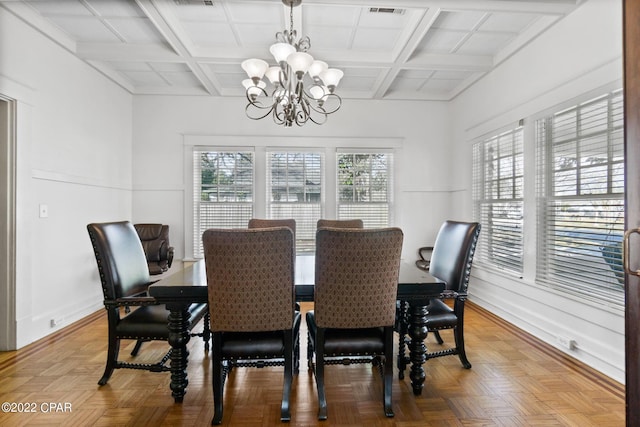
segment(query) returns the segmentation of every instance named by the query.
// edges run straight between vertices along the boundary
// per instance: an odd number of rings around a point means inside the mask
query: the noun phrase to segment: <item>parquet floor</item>
[[[376,370],[367,365],[329,366],[326,373],[329,419],[321,423],[316,420],[317,403],[314,378],[306,369],[306,328],[301,331],[302,356],[301,373],[294,380],[292,399],[292,426],[572,426],[624,426],[624,387],[565,356],[556,350],[469,303],[466,318],[467,353],[473,367],[469,371],[462,368],[456,355],[432,360],[426,364],[427,378],[423,395],[415,397],[412,393],[408,376],[403,381],[394,379],[393,394],[395,417],[387,420],[383,415],[381,399],[381,382]],[[213,413],[209,357],[204,353],[202,340],[192,339],[190,343],[189,386],[183,404],[174,404],[169,387],[169,374],[117,369],[106,386],[98,387],[97,382],[103,372],[106,353],[107,322],[104,312],[100,312],[18,351],[0,353],[0,402],[16,403],[13,409],[27,409],[35,412],[0,412],[0,426],[209,426]],[[226,383],[224,425],[241,426],[278,426],[282,379],[281,368],[242,368],[234,370]],[[146,343],[137,359],[154,361],[165,352],[164,343]],[[123,360],[134,344],[128,344],[121,352]],[[427,346],[438,347],[433,338],[428,338]],[[444,333],[445,341],[452,342],[452,336]],[[309,309],[310,304],[303,304],[303,310]]]

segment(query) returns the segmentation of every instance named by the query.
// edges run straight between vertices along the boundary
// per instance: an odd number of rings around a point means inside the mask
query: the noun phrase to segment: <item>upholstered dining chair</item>
[[[363,222],[361,219],[339,220],[319,219],[317,222],[317,228],[363,228]]]
[[[145,253],[150,274],[153,275],[161,274],[166,271],[171,267],[174,256],[174,249],[169,242],[169,225],[153,223],[140,223],[134,225],[142,244]]]
[[[294,254],[296,251],[296,223],[295,219],[265,219],[251,218],[248,223],[248,229],[261,228],[286,227],[292,230],[294,239]],[[298,373],[299,359],[299,355],[296,355],[295,364],[295,372]],[[295,305],[295,309],[300,312],[300,304],[296,302]]]
[[[251,218],[248,223],[248,229],[259,228],[286,227],[292,230],[294,238],[294,242],[295,244],[296,228],[296,223],[295,219],[267,219]]]
[[[379,366],[383,378],[382,395],[385,416],[392,417],[393,330],[403,232],[398,228],[375,229],[321,228],[316,232],[316,253],[314,310],[307,312],[309,366],[315,373],[319,404],[318,419],[327,419],[327,403],[325,393],[325,364],[373,362]]]
[[[214,404],[214,416],[211,424],[221,424],[223,417],[223,400],[225,380],[231,369],[236,366],[257,367],[284,365],[284,375],[281,408],[281,421],[290,421],[289,400],[294,369],[294,354],[297,350],[300,315],[294,308],[294,270],[295,260],[293,232],[289,227],[275,227],[254,229],[208,229],[203,234],[203,243],[213,338],[212,376]]]
[[[118,361],[121,340],[137,340],[131,355],[136,357],[144,341],[161,340],[167,341],[169,336],[168,319],[169,312],[164,305],[158,305],[154,298],[147,296],[147,288],[151,284],[145,254],[135,229],[129,221],[120,222],[92,223],[86,226],[93,247],[104,297],[104,303],[108,317],[108,347],[105,371],[98,384],[103,385],[107,383],[114,370],[119,368],[144,369],[155,372],[168,371],[169,367],[165,365],[170,356],[170,351],[156,364],[140,364]],[[202,335],[207,349],[209,340],[208,311],[207,304],[193,304],[189,310],[190,331],[204,316],[205,322]]]
[[[442,225],[437,235],[433,248],[428,270],[430,274],[446,283],[445,291],[441,298],[431,299],[427,307],[426,324],[428,332],[433,332],[440,346],[444,343],[438,331],[446,329],[453,329],[455,343],[455,347],[426,353],[426,359],[450,355],[458,355],[464,368],[469,369],[471,365],[466,356],[464,337],[464,310],[473,259],[481,227],[478,222],[468,222],[446,221]],[[405,352],[407,324],[407,303],[402,301],[399,305],[398,324],[400,330],[398,360],[399,376],[403,379],[403,373],[409,360],[404,356]],[[445,299],[453,299],[453,308],[444,302]]]

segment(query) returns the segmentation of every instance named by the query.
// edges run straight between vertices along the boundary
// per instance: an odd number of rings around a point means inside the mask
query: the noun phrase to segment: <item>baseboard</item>
[[[497,324],[518,338],[524,341],[551,358],[568,367],[572,370],[610,392],[615,396],[621,399],[625,400],[625,386],[595,369],[570,356],[551,345],[539,339],[480,306],[470,301],[467,301],[467,309],[471,308],[475,311],[482,313],[483,317]]]

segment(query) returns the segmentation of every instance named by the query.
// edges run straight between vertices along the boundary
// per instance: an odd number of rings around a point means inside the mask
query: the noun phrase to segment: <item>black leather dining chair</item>
[[[453,329],[454,333],[455,347],[426,353],[426,359],[450,355],[458,355],[464,368],[471,369],[471,364],[467,359],[464,340],[464,310],[473,259],[481,227],[480,223],[472,222],[445,221],[441,227],[437,235],[430,259],[428,270],[430,274],[446,283],[445,291],[441,298],[431,299],[427,307],[426,324],[428,331],[433,333],[441,346],[444,342],[440,335],[440,330]],[[405,354],[406,338],[408,319],[407,309],[408,303],[405,301],[398,304],[398,310],[396,328],[400,334],[399,341],[398,361],[399,377],[403,379],[405,367],[409,361]],[[447,299],[453,300],[453,309],[443,301]]]
[[[108,321],[108,347],[105,371],[98,384],[105,385],[115,369],[123,368],[148,370],[154,372],[168,371],[166,364],[170,356],[170,350],[159,362],[152,364],[129,363],[118,360],[121,340],[137,340],[131,355],[136,356],[145,341],[158,340],[167,341],[169,336],[168,321],[169,310],[147,295],[147,288],[151,284],[144,250],[133,225],[127,221],[99,223],[88,224],[87,228],[96,259]],[[209,338],[208,311],[207,304],[192,304],[189,310],[189,331],[202,319],[206,318],[202,335],[207,349]]]

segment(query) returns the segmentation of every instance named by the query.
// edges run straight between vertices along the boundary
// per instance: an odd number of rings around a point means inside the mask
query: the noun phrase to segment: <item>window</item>
[[[477,262],[521,275],[523,268],[523,128],[519,127],[491,137],[475,144],[473,148],[473,180],[474,219],[483,224],[476,255]]]
[[[268,181],[269,188],[268,209],[267,214],[269,218],[274,219],[292,218],[296,220],[296,247],[298,252],[311,251],[315,250],[315,235],[317,220],[321,218],[322,212],[322,206],[323,158],[321,153],[311,152],[278,152],[269,153]]]
[[[203,257],[201,238],[203,232],[209,228],[246,228],[248,222],[253,216],[253,183],[254,157],[252,152],[212,151],[204,151],[194,150],[194,202],[194,228],[193,245],[194,257],[199,258]]]
[[[342,152],[337,154],[338,211],[337,215],[338,219],[354,219],[359,218],[363,220],[365,227],[388,227],[391,223],[392,189],[392,153],[364,153]]]
[[[359,149],[355,151],[344,149],[296,147],[286,148],[276,146],[232,147],[199,146],[194,144],[190,146],[188,155],[193,167],[193,211],[186,216],[193,219],[193,224],[185,221],[191,229],[186,232],[187,239],[194,238],[187,245],[194,259],[203,258],[201,238],[203,232],[209,228],[246,228],[251,218],[287,219],[292,218],[296,220],[296,252],[313,252],[315,248],[315,236],[318,218],[356,219],[361,218],[366,227],[388,227],[392,222],[392,193],[393,157],[391,148]]]
[[[622,242],[624,219],[624,199],[623,105],[622,91],[615,92],[580,104],[540,119],[536,122],[537,144],[538,253],[536,281],[563,291],[622,305],[624,298],[624,277],[622,267]]]

